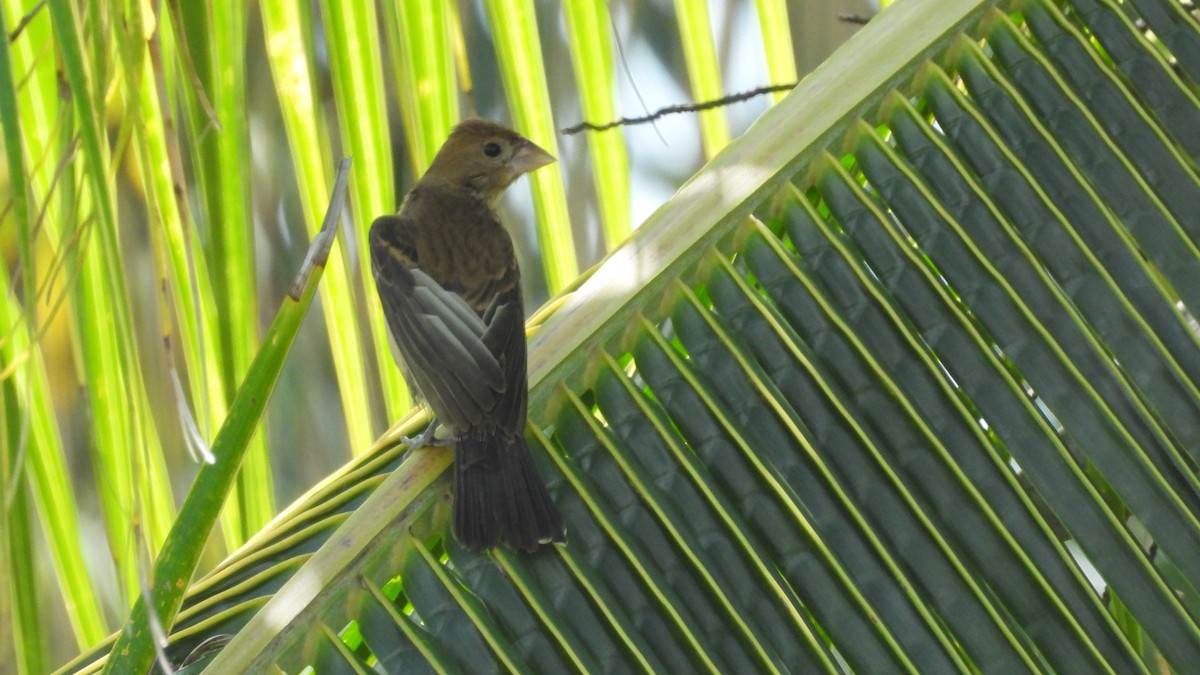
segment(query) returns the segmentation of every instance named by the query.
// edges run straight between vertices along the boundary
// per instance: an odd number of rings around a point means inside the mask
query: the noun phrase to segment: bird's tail
[[[541,543],[564,541],[565,531],[561,515],[549,495],[537,471],[524,438],[507,439],[500,437],[483,439],[460,438],[456,444],[454,514],[453,528],[456,539],[468,549],[483,550],[502,542],[511,548],[532,551]]]

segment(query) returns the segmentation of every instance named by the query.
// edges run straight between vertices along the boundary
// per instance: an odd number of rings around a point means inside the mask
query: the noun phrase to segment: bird
[[[522,175],[557,161],[553,156],[513,130],[492,121],[472,118],[455,125],[426,172],[404,198],[397,214],[378,217],[370,227],[369,242],[373,274],[398,361],[408,380],[430,406],[436,419],[410,446],[437,443],[435,427],[441,426],[455,447],[452,532],[466,549],[484,551],[502,543],[513,550],[534,551],[542,544],[566,542],[563,519],[542,481],[523,435],[528,411],[527,352],[519,269],[512,240],[498,218],[497,206],[506,188]]]

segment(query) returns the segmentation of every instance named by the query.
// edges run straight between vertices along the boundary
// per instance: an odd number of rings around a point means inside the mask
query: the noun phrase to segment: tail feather
[[[565,530],[561,516],[549,495],[537,471],[526,443],[523,438],[509,439],[495,437],[486,439],[460,439],[457,443],[455,467],[454,535],[461,544],[470,549],[483,550],[502,543],[514,549],[534,551],[540,543],[565,541]]]

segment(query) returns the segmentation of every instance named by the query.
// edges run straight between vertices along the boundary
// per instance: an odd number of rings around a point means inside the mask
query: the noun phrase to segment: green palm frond
[[[214,672],[256,672],[272,664],[290,671],[603,671],[1110,672],[1185,671],[1200,660],[1200,485],[1200,341],[1187,308],[1200,307],[1198,103],[1187,78],[1197,74],[1198,23],[1169,0],[1029,2],[1001,8],[975,0],[909,0],[886,11],[696,175],[618,250],[533,321],[529,441],[569,525],[568,544],[529,555],[467,553],[447,537],[447,450],[406,451],[386,439],[306,495],[190,591],[168,648],[176,663],[191,652]],[[94,670],[106,650],[103,644],[67,669]],[[1156,32],[1153,43],[1133,23],[1140,17]]]

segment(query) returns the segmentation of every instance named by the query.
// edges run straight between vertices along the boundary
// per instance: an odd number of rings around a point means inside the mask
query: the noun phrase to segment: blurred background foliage
[[[200,567],[207,570],[297,496],[373,442],[409,405],[383,340],[373,290],[362,266],[361,245],[371,218],[394,209],[457,118],[473,114],[511,124],[557,154],[561,163],[515,190],[504,206],[525,272],[527,307],[535,308],[606,254],[726,142],[741,133],[774,100],[769,95],[699,115],[674,115],[650,125],[565,137],[554,130],[791,81],[814,67],[856,28],[837,20],[838,12],[867,13],[869,6],[817,0],[527,1],[337,3],[296,0],[123,2],[4,0],[2,26],[10,37],[0,65],[0,111],[4,124],[0,236],[0,403],[4,510],[0,610],[0,662],[37,672],[62,661],[119,627],[187,487],[302,259],[328,199],[336,158],[352,156],[350,203],[316,309],[300,330],[245,466],[245,474]]]

